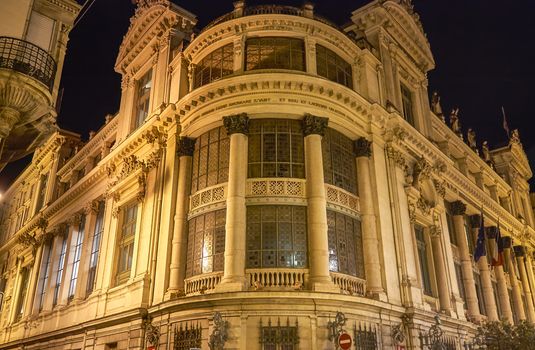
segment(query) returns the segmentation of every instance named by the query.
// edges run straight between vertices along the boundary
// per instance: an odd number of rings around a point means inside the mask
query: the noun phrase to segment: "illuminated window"
[[[316,45],[317,74],[330,80],[343,85],[349,88],[353,88],[352,66],[331,50],[321,45]]]
[[[16,319],[18,320],[23,317],[24,311],[24,305],[27,294],[29,281],[30,269],[29,267],[22,268],[21,275],[20,289],[19,293],[15,311]]]
[[[44,305],[47,289],[47,285],[50,273],[51,260],[52,250],[52,246],[49,242],[44,248],[43,253],[43,263],[39,283],[38,306],[38,310],[41,311]]]
[[[233,58],[234,54],[233,49],[233,44],[228,44],[212,52],[202,59],[195,67],[194,88],[196,88],[220,79],[225,76],[229,75],[233,73],[234,66]]]
[[[152,71],[151,69],[136,82],[136,91],[135,114],[135,121],[134,130],[141,126],[144,122],[149,112],[149,108],[150,96],[152,85]]]
[[[78,276],[81,256],[85,230],[85,222],[86,220],[85,215],[82,215],[78,228],[74,248],[74,254],[72,266],[72,272],[70,281],[68,294],[68,298],[73,298],[75,293]]]
[[[61,239],[62,239],[61,245],[60,254],[58,261],[56,273],[56,279],[54,287],[53,306],[57,305],[59,298],[64,268],[66,252],[67,250],[67,243],[69,226],[66,226],[66,231]]]
[[[87,287],[86,291],[89,295],[93,290],[95,283],[95,281],[99,256],[101,238],[104,230],[104,219],[105,203],[102,201],[98,203],[98,211],[95,226],[92,242],[91,252],[89,264],[88,278],[87,283]]]
[[[413,95],[412,93],[405,85],[401,84],[402,106],[403,104],[403,115],[406,121],[410,123],[412,125],[414,125],[414,114]]]
[[[364,257],[362,244],[361,223],[356,219],[338,212],[327,210],[328,237],[329,255],[329,271],[338,272],[354,276],[360,278],[365,278],[364,263]]]
[[[258,206],[247,206],[247,213],[246,264],[248,268],[271,268],[275,267],[292,268],[303,268],[307,267],[307,242],[306,207],[300,206],[278,206],[274,205]]]
[[[248,148],[248,178],[254,178],[269,177],[304,178],[304,141],[301,123],[297,120],[262,119],[262,120],[250,120]]]
[[[335,130],[327,128],[323,137],[322,142],[323,164],[324,178],[325,183],[333,185],[355,194],[357,193],[357,184],[355,156],[353,150],[353,144],[352,140]]]
[[[137,214],[138,205],[135,202],[126,206],[122,209],[122,213],[120,227],[118,249],[119,251],[116,283],[121,284],[125,282],[129,279],[132,265],[134,249]]]
[[[262,37],[260,38],[249,38],[246,42],[246,70],[267,69],[282,69],[306,71],[304,41],[300,39],[279,37]]]
[[[228,173],[230,146],[229,139],[226,130],[222,127],[218,127],[204,134],[197,138],[192,163],[192,183],[191,194],[208,187],[229,181],[228,180]]]
[[[426,295],[431,296],[433,295],[431,277],[431,267],[429,253],[429,246],[425,237],[424,228],[418,225],[415,225],[414,228],[416,239],[418,255],[419,260],[422,283],[423,290]]]
[[[186,271],[186,276],[189,277],[205,273],[223,271],[224,263],[225,235],[226,210],[222,209],[197,216],[188,221],[188,241]]]

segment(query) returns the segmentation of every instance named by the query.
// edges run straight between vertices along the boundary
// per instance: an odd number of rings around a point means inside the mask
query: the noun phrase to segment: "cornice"
[[[284,31],[292,33],[294,35],[297,33],[318,38],[330,43],[344,52],[348,57],[353,58],[360,56],[362,51],[344,32],[317,20],[304,17],[280,14],[267,14],[263,15],[254,15],[241,17],[218,24],[208,29],[193,40],[191,44],[185,49],[184,53],[186,57],[191,58],[200,57],[205,48],[210,48],[215,43],[230,37],[237,35],[253,33],[260,31]]]
[[[86,160],[89,155],[94,149],[95,147],[108,139],[113,133],[117,131],[118,123],[119,118],[114,117],[90,140],[71,158],[67,162],[62,168],[57,170],[57,175],[60,179],[62,177],[74,169],[82,162]]]

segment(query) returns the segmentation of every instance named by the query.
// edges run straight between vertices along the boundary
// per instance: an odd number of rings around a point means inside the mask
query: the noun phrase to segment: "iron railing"
[[[0,37],[0,69],[11,69],[31,77],[46,85],[49,90],[52,91],[56,70],[56,63],[52,57],[46,51],[31,43],[23,40],[9,37]]]

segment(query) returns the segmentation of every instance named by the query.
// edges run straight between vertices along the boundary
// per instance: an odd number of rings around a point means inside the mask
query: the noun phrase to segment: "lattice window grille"
[[[281,325],[280,316],[277,320],[276,324],[272,324],[271,318],[268,319],[267,325],[264,325],[262,319],[260,321],[260,343],[262,347],[262,350],[297,350],[299,342],[298,325],[297,318],[292,326],[288,317],[286,320],[286,324]]]
[[[378,349],[378,341],[377,328],[372,325],[362,324],[358,323],[360,324],[355,324],[354,329],[354,342],[356,350],[374,350]]]
[[[202,338],[202,328],[199,324],[193,325],[186,323],[185,326],[181,323],[180,326],[175,325],[174,330],[174,345],[173,350],[189,350],[193,348],[201,348]]]
[[[420,332],[419,334],[420,348],[422,350],[433,350],[437,349],[444,350],[454,350],[458,349],[457,342],[455,337],[449,336],[444,335],[438,339],[434,340],[432,338],[429,334]]]

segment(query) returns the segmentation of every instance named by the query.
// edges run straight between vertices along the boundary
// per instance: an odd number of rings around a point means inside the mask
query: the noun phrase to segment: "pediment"
[[[519,143],[511,142],[510,146],[510,150],[512,155],[512,164],[526,179],[530,179],[533,175],[527,156],[523,149],[522,145]]]
[[[139,4],[134,15],[130,20],[130,26],[121,44],[115,66],[115,71],[121,74],[125,72],[132,62],[155,38],[158,40],[170,33],[171,29],[175,29],[190,33],[196,22],[196,17],[192,14],[167,0],[146,0]]]

